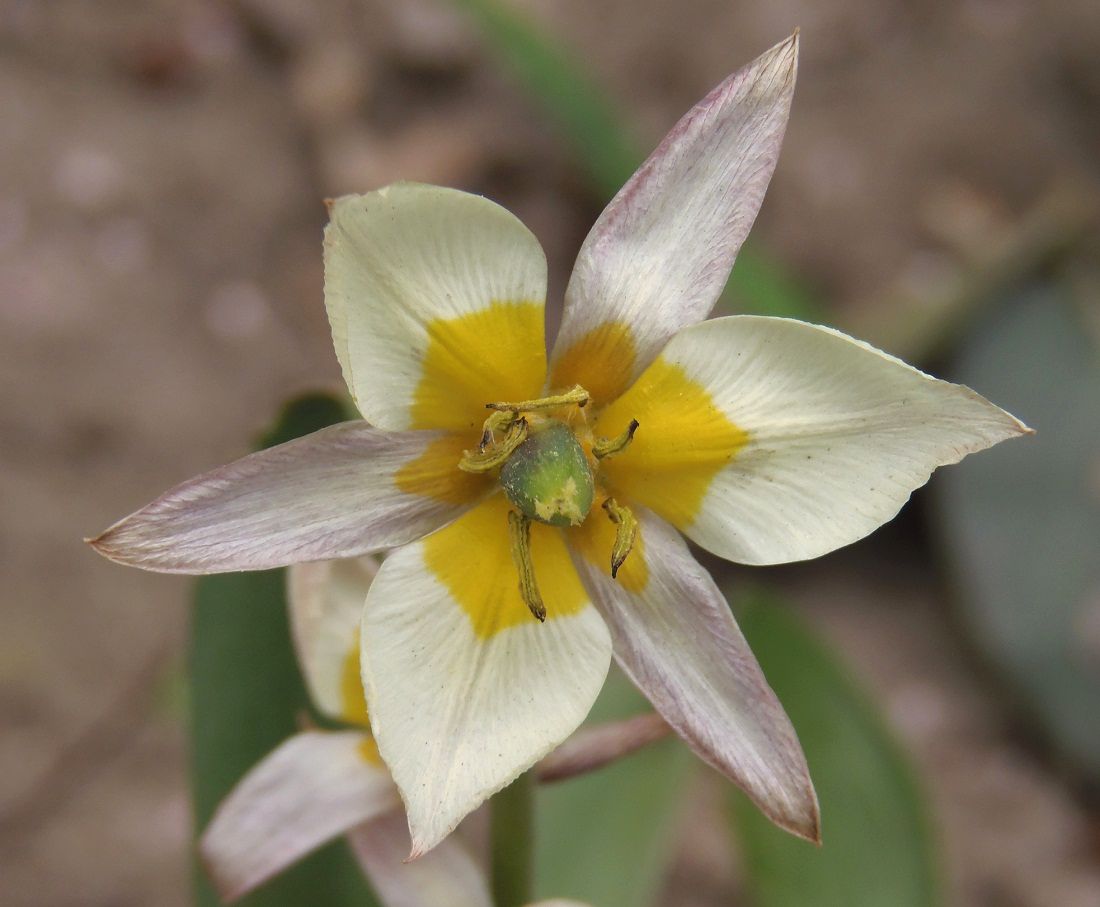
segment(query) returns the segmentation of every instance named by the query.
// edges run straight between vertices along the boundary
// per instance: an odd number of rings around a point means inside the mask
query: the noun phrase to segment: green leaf
[[[459,8],[466,11],[480,29],[489,47],[496,53],[526,91],[548,112],[576,153],[593,186],[602,198],[610,199],[645,159],[645,153],[618,111],[620,107],[603,92],[586,71],[582,63],[525,17],[500,0],[451,0]],[[792,276],[750,248],[743,248],[718,308],[723,313],[741,312],[822,321],[824,312]]]
[[[192,615],[192,635],[189,659],[191,719],[190,723],[192,787],[196,832],[203,829],[220,801],[252,766],[298,729],[297,718],[310,707],[291,646],[281,570],[205,577],[198,581]],[[301,907],[306,904],[328,907],[371,907],[376,904],[360,872],[342,842],[324,848],[239,903],[244,907]],[[305,434],[348,417],[341,402],[327,395],[311,395],[290,403],[262,444],[268,446]],[[213,907],[220,903],[199,867],[195,874],[195,902],[202,907]]]
[[[1055,287],[1035,288],[993,313],[961,349],[953,375],[1035,427],[1037,436],[1008,442],[948,470],[934,486],[936,510],[943,533],[943,549],[954,577],[958,603],[977,648],[1009,679],[1038,726],[1077,767],[1100,780],[1100,669],[1100,356],[1064,295]]]
[[[683,789],[696,763],[690,754],[677,740],[665,739],[594,773],[538,788],[536,803],[536,893],[539,898],[572,898],[601,907],[641,907],[652,902],[673,854],[675,818]],[[651,709],[643,698],[622,675],[613,670],[589,718],[594,721],[616,720]]]
[[[819,848],[774,828],[738,791],[731,796],[735,832],[744,849],[744,869],[755,907],[928,907],[940,903],[938,871],[922,801],[909,766],[875,710],[824,646],[770,595],[754,593],[740,622],[745,634],[799,734],[819,797],[822,813],[823,845]]]

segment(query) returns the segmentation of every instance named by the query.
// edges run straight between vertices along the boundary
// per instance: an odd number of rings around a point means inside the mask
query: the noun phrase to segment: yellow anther
[[[485,473],[502,466],[511,454],[526,440],[528,433],[528,426],[525,419],[510,420],[506,435],[500,443],[495,442],[492,429],[487,426],[492,419],[487,421],[481,444],[478,450],[465,451],[458,465],[460,470],[470,473]]]
[[[538,590],[531,553],[530,540],[531,521],[525,516],[510,510],[508,515],[511,554],[519,575],[519,588],[521,596],[533,616],[540,622],[545,622],[546,610]]]
[[[614,438],[599,438],[592,444],[592,453],[598,459],[613,456],[622,452],[628,447],[639,425],[637,419],[632,419],[629,425],[621,434]]]
[[[512,403],[508,402],[487,403],[486,408],[504,412],[517,413],[550,409],[570,405],[583,407],[589,402],[589,394],[583,387],[577,385],[563,394]]]
[[[509,412],[495,412],[484,422],[482,436],[479,446],[479,450],[483,451],[495,442],[495,432],[500,431],[507,431],[517,420],[516,414]]]
[[[615,579],[618,571],[634,547],[639,529],[639,525],[637,519],[629,508],[619,504],[612,498],[607,498],[602,505],[612,523],[616,524],[616,535],[611,554],[611,576]]]

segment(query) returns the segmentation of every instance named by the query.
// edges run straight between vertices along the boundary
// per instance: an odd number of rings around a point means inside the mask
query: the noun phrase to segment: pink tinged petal
[[[639,511],[643,545],[627,558],[644,557],[645,571],[634,570],[641,580],[622,582],[610,578],[606,565],[575,552],[574,558],[595,604],[611,630],[617,662],[664,718],[698,756],[737,784],[770,819],[784,829],[814,842],[819,838],[818,805],[803,753],[792,725],[766,681],[725,600],[708,573],[695,560],[674,528],[647,511]]]
[[[671,731],[664,718],[655,712],[621,720],[582,728],[540,763],[537,770],[539,782],[548,783],[563,780],[596,770],[630,754],[666,736]]]
[[[562,327],[552,354],[552,374],[577,348],[605,362],[615,359],[615,369],[625,371],[623,387],[638,375],[678,329],[705,318],[721,293],[738,252],[755,219],[777,161],[789,113],[796,76],[798,45],[797,32],[728,78],[686,114],[606,208],[584,242],[567,289]],[[627,329],[626,340],[608,325]]]
[[[410,841],[406,819],[399,810],[359,826],[349,833],[349,844],[384,907],[493,907],[484,870],[480,867],[458,832],[444,840],[431,852],[413,861],[405,861],[410,849]]]
[[[894,517],[915,489],[927,483],[933,470],[1008,439],[1031,433],[1030,428],[971,389],[934,378],[881,351],[835,330],[788,319],[735,315],[686,328],[671,341],[658,362],[681,370],[686,378],[706,392],[719,414],[743,432],[745,441],[716,472],[695,516],[678,527],[696,543],[720,556],[743,564],[773,564],[816,557],[858,540]],[[630,407],[634,388],[617,405]],[[644,378],[636,385],[644,398]]]
[[[368,736],[360,733],[311,731],[292,737],[251,770],[222,803],[202,836],[199,849],[220,896],[227,900],[239,898],[329,840],[355,826],[399,807],[398,795],[385,769],[378,763]]]
[[[360,557],[293,565],[287,571],[287,599],[292,635],[298,660],[313,703],[319,711],[331,718],[366,727],[367,719],[359,672],[360,625],[366,595],[379,566],[377,556]]]
[[[273,568],[297,562],[355,556],[407,543],[452,519],[465,508],[436,496],[411,493],[398,487],[400,469],[422,457],[428,447],[445,436],[437,432],[390,433],[359,422],[349,422],[325,428],[308,436],[248,456],[184,482],[88,542],[102,555],[119,563],[162,572],[196,574]]]

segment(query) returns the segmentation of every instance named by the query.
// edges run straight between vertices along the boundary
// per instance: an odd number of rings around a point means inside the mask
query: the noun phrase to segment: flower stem
[[[519,777],[509,786],[495,795],[491,801],[491,884],[494,907],[522,907],[532,901],[534,809],[535,778],[533,772],[527,772]]]

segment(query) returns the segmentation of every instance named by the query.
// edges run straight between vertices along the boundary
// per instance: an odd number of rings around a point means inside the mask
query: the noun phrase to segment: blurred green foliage
[[[193,610],[189,664],[192,797],[196,832],[201,832],[221,800],[249,769],[297,730],[298,716],[309,713],[310,705],[291,646],[282,570],[202,577],[197,583]],[[308,904],[330,907],[371,907],[376,903],[346,847],[340,841],[321,850],[238,903],[245,907],[301,907]],[[290,402],[260,446],[272,446],[347,418],[341,402],[328,395],[310,395]],[[195,903],[203,907],[221,904],[199,866],[195,874]]]
[[[1002,445],[946,471],[934,488],[944,555],[950,566],[959,607],[976,646],[1012,682],[1035,721],[1074,765],[1100,781],[1100,669],[1100,360],[1100,353],[1062,287],[1050,285],[1033,288],[993,312],[959,349],[954,377],[990,397],[1037,429],[1037,436]]]
[[[694,758],[678,741],[664,740],[598,771],[580,777],[539,787],[536,800],[536,894],[539,898],[566,897],[601,907],[640,907],[653,902],[673,855],[675,828],[684,789],[696,765]],[[589,719],[595,721],[618,720],[650,709],[646,701],[614,666]]]
[[[745,607],[740,623],[772,686],[790,716],[804,749],[821,804],[823,844],[820,848],[778,830],[739,792],[731,793],[731,814],[743,854],[742,864],[755,907],[931,907],[941,902],[936,857],[920,794],[908,764],[876,712],[829,651],[771,594],[755,592],[738,598]]]

